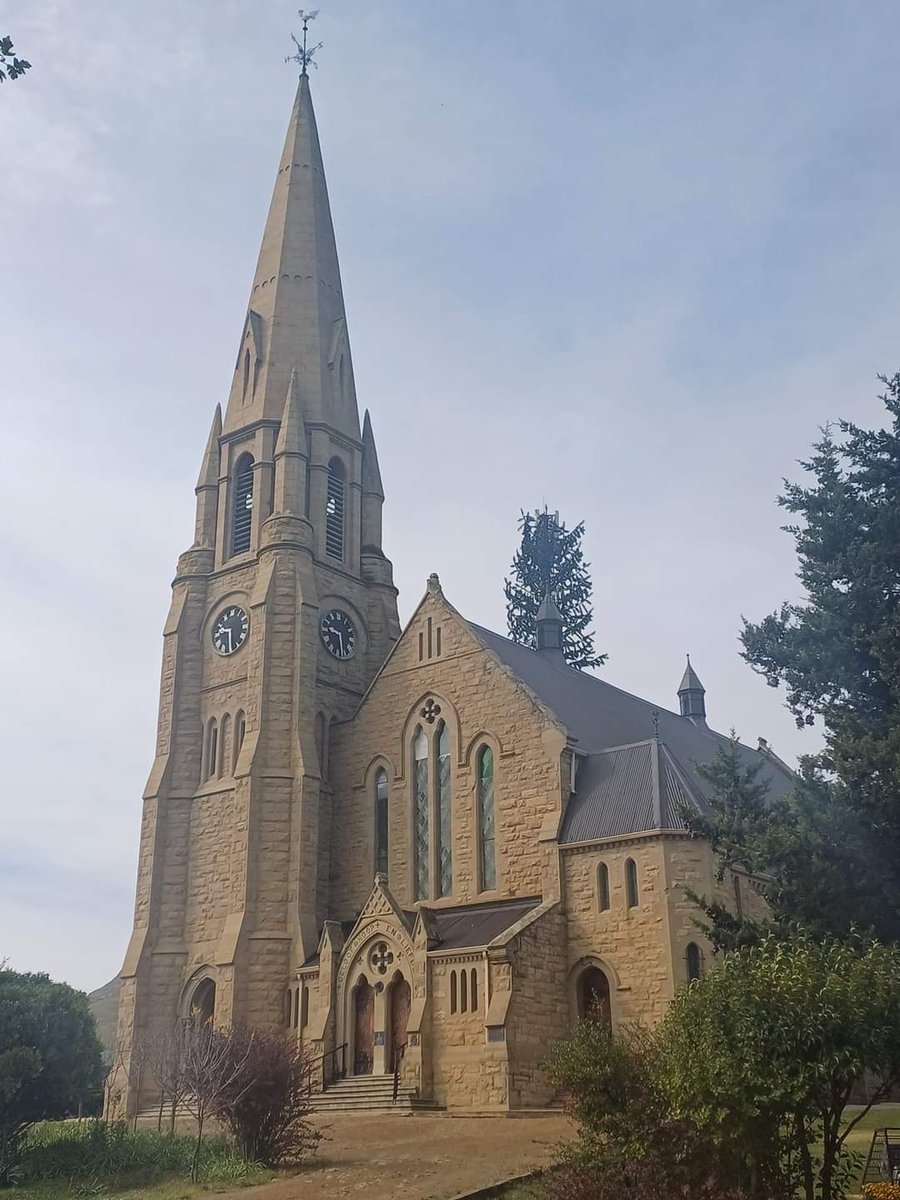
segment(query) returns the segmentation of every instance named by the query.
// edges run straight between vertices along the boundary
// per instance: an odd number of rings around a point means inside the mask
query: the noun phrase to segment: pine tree
[[[592,620],[592,583],[581,545],[584,529],[583,521],[570,531],[556,514],[550,513],[546,507],[542,510],[521,513],[519,524],[521,542],[511,565],[511,576],[504,581],[509,635],[512,640],[532,648],[536,647],[536,616],[542,600],[549,592],[563,616],[563,655],[570,666],[580,669],[598,666],[606,662],[607,655],[594,653],[594,634],[588,628]]]

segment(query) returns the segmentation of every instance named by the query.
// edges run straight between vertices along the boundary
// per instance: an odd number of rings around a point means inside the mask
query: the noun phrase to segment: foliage
[[[886,1182],[870,1183],[862,1185],[862,1194],[865,1200],[900,1200],[900,1183],[884,1181]]]
[[[680,989],[661,1024],[652,1033],[626,1028],[614,1040],[599,1023],[584,1023],[550,1056],[550,1074],[566,1091],[579,1134],[550,1190],[556,1200],[612,1200],[617,1196],[715,1198],[743,1196],[755,1200],[792,1200],[799,1191],[808,1200],[840,1200],[858,1167],[858,1156],[848,1148],[870,1109],[900,1080],[900,950],[871,940],[765,936],[756,944],[725,955],[720,968]],[[880,1089],[847,1119],[847,1100],[859,1075],[876,1067],[883,1077]]]
[[[731,1160],[738,1178],[755,1197],[792,1196],[799,1185],[807,1200],[830,1200],[842,1196],[855,1164],[845,1145],[848,1135],[875,1102],[887,1095],[900,1077],[900,950],[862,939],[812,938],[800,934],[790,939],[766,937],[757,944],[725,956],[721,967],[678,993],[662,1025],[659,1061],[672,1112],[714,1137],[722,1154]],[[882,1074],[881,1090],[845,1124],[841,1122],[854,1082],[867,1069]]]
[[[568,1110],[578,1126],[578,1139],[565,1156],[561,1170],[550,1177],[547,1191],[552,1200],[620,1200],[624,1197],[639,1197],[643,1200],[671,1200],[674,1196],[692,1200],[737,1200],[741,1194],[730,1185],[711,1139],[703,1136],[693,1122],[673,1116],[662,1082],[659,1036],[631,1026],[614,1039],[602,1021],[579,1021],[570,1039],[553,1049],[549,1064],[551,1077],[568,1092]]]
[[[887,427],[868,431],[846,420],[825,429],[809,460],[801,464],[811,478],[807,486],[787,482],[779,503],[799,520],[784,527],[794,539],[805,598],[802,603],[785,603],[757,624],[745,622],[741,636],[744,659],[773,686],[785,685],[788,706],[801,726],[822,719],[827,745],[819,766],[835,778],[838,799],[863,824],[872,845],[897,845],[900,834],[900,373],[889,379],[883,377]],[[899,909],[900,863],[883,853],[877,860],[877,875],[889,875],[889,888],[879,904],[880,912]]]
[[[35,1122],[76,1113],[81,1106],[95,1106],[101,1093],[103,1075],[102,1054],[86,996],[65,984],[52,982],[47,975],[16,972],[0,964],[0,1184],[9,1180],[14,1171],[22,1135]]]
[[[192,1136],[170,1135],[148,1130],[133,1131],[123,1123],[108,1124],[98,1118],[81,1121],[38,1124],[24,1138],[18,1179],[25,1186],[57,1180],[69,1181],[72,1194],[79,1190],[90,1192],[128,1185],[137,1180],[145,1183],[189,1174],[196,1144]],[[204,1139],[198,1175],[205,1182],[228,1183],[262,1177],[260,1172],[237,1155],[225,1137]]]
[[[236,1047],[234,1034],[230,1031],[216,1028],[210,1021],[201,1022],[195,1021],[189,1024],[180,1051],[184,1105],[194,1118],[197,1126],[197,1135],[190,1177],[195,1183],[199,1177],[201,1149],[206,1119],[216,1115],[226,1103],[235,1103],[240,1099],[242,1087],[247,1089],[251,1082],[244,1069],[250,1046]],[[243,1058],[237,1050],[243,1049]]]
[[[23,75],[25,71],[31,67],[31,63],[15,56],[12,38],[8,36],[0,36],[0,84],[7,78],[13,80]]]
[[[771,928],[784,934],[799,926],[816,933],[848,934],[855,926],[867,925],[890,941],[900,936],[900,894],[892,905],[885,900],[891,895],[893,870],[891,847],[876,839],[847,802],[844,788],[826,777],[815,760],[805,760],[792,789],[781,798],[770,800],[768,783],[760,777],[765,760],[750,761],[734,736],[698,772],[709,783],[710,812],[684,814],[694,833],[706,837],[719,856],[718,879],[722,880],[726,868],[741,866],[756,874],[772,912]],[[757,940],[765,930],[762,925],[736,916],[715,899],[694,896],[707,916],[706,930],[717,950],[730,950]]]
[[[588,563],[584,562],[581,543],[584,532],[584,521],[571,530],[545,508],[534,513],[522,511],[518,525],[521,535],[520,545],[513,558],[510,577],[504,581],[509,635],[515,642],[536,648],[536,619],[539,607],[549,592],[563,615],[563,654],[568,665],[580,669],[599,666],[606,662],[607,655],[594,653],[594,634],[589,629],[592,619],[592,585]]]
[[[215,1107],[215,1114],[232,1132],[238,1149],[245,1159],[271,1166],[299,1162],[318,1145],[320,1134],[310,1123],[310,1080],[308,1058],[300,1045],[274,1033],[237,1029],[229,1037],[230,1057],[235,1066],[232,1083]]]

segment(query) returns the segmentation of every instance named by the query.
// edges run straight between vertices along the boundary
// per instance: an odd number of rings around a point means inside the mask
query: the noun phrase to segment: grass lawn
[[[8,1200],[76,1200],[80,1197],[86,1200],[106,1200],[111,1197],[117,1200],[190,1200],[194,1197],[229,1191],[242,1187],[250,1187],[267,1181],[275,1177],[275,1172],[262,1169],[243,1178],[195,1184],[181,1177],[162,1179],[156,1178],[143,1183],[139,1175],[128,1179],[124,1178],[114,1184],[96,1179],[85,1179],[77,1182],[60,1179],[11,1188],[6,1193]]]

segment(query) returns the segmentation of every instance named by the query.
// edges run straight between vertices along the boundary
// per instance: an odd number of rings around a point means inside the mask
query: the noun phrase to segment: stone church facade
[[[734,874],[718,886],[710,848],[685,830],[685,811],[707,805],[697,765],[710,760],[722,738],[707,728],[703,688],[689,665],[679,691],[679,711],[665,711],[564,664],[555,606],[542,608],[537,649],[518,646],[457,613],[434,575],[409,623],[401,632],[391,565],[381,545],[383,490],[371,420],[359,417],[336,248],[308,77],[300,82],[271,203],[224,419],[216,410],[197,485],[195,540],[179,559],[164,634],[157,751],[144,796],[134,928],[121,973],[117,1067],[108,1105],[115,1116],[152,1105],[153,1086],[135,1066],[142,1042],[193,1016],[287,1031],[321,1061],[323,1077],[391,1075],[418,1098],[456,1111],[502,1113],[548,1105],[554,1097],[542,1066],[548,1047],[588,1011],[611,1023],[657,1020],[684,981],[703,970],[707,951],[685,892],[719,893],[752,912],[762,904],[749,879]],[[776,793],[787,787],[791,773],[761,744],[746,760],[761,761]]]

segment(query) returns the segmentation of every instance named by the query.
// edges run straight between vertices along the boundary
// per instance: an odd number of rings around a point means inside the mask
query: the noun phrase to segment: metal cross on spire
[[[295,62],[299,64],[301,69],[301,76],[307,75],[309,66],[317,67],[317,63],[313,61],[316,51],[322,47],[323,43],[319,43],[313,46],[308,46],[308,23],[317,17],[319,10],[308,12],[297,10],[302,23],[302,40],[292,33],[291,38],[297,49],[296,53],[285,58],[285,62]]]

